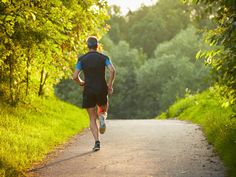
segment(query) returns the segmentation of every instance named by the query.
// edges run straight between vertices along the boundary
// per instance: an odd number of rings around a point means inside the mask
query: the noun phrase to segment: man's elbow
[[[112,68],[110,71],[111,74],[115,75],[116,71],[115,68]]]

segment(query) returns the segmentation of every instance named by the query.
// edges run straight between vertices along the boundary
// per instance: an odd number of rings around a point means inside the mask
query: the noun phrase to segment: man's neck
[[[93,49],[89,49],[89,52],[96,52],[98,50]]]

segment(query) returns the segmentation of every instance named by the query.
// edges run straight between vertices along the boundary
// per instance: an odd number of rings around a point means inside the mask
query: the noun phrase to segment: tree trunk
[[[29,84],[30,74],[29,70],[30,62],[29,49],[28,52],[27,63],[25,64],[27,64],[26,68],[27,66],[26,73],[26,97],[29,93]]]
[[[10,103],[13,104],[14,104],[14,97],[13,84],[14,80],[13,69],[14,64],[13,66],[13,61],[12,56],[9,56],[9,80],[10,94]]]
[[[38,96],[42,96],[43,94],[43,88],[45,84],[48,77],[48,73],[44,74],[45,70],[44,72],[44,68],[41,70],[40,83],[39,89]]]

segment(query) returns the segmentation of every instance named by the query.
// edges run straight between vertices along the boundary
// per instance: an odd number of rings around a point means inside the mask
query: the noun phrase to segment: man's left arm
[[[73,80],[81,86],[84,86],[85,82],[80,78],[81,70],[78,70],[76,69],[73,75]]]
[[[76,67],[75,71],[73,75],[73,80],[79,84],[80,86],[84,86],[85,82],[80,78],[80,75],[82,70],[81,61],[78,61],[76,65]]]

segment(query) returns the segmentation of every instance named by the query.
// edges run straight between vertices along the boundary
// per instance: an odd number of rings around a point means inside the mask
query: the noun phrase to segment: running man
[[[99,132],[102,134],[106,131],[106,123],[105,121],[107,117],[108,105],[108,93],[110,96],[113,92],[113,84],[115,76],[115,69],[110,60],[108,56],[102,54],[97,51],[98,45],[98,41],[96,37],[92,36],[87,39],[87,46],[89,50],[87,53],[79,57],[76,65],[76,69],[74,73],[73,78],[81,87],[83,91],[83,100],[82,107],[87,109],[90,119],[90,129],[92,133],[95,140],[95,145],[92,151],[96,151],[100,150],[100,139]],[[109,70],[109,79],[107,83],[105,79],[105,70],[106,66]],[[83,70],[84,76],[84,81],[79,77]],[[99,121],[99,131],[98,130],[98,126],[96,121],[98,117]]]

